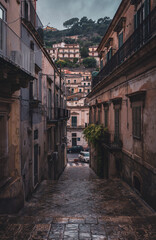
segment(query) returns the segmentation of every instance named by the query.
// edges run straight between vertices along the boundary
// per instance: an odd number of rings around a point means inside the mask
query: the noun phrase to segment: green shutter
[[[77,127],[77,117],[72,117],[72,125],[73,127]]]

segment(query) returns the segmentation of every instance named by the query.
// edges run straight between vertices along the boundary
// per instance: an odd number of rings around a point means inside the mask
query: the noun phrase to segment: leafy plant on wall
[[[103,142],[107,141],[108,135],[108,130],[106,127],[105,129],[103,125],[90,124],[88,127],[87,126],[83,132],[85,137],[85,138],[94,148],[96,152],[97,169],[96,171],[98,176],[102,178],[104,177],[104,163],[103,154],[102,142]]]
[[[106,127],[105,129],[103,125],[90,124],[89,126],[84,129],[83,133],[85,137],[85,138],[87,141],[95,146],[98,143],[102,141],[103,141],[106,136],[106,134],[108,131],[108,130]]]

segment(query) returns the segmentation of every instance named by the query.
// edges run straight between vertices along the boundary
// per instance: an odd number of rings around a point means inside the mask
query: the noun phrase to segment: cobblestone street
[[[71,239],[75,240],[78,239],[86,240],[84,239],[100,240],[104,239],[111,240],[156,240],[156,215],[126,184],[119,180],[101,180],[94,174],[87,164],[69,162],[59,181],[43,181],[42,183],[32,197],[30,201],[26,203],[25,207],[18,215],[10,216],[0,216],[0,240],[9,240],[13,239],[24,240],[35,240],[40,239],[47,240]]]

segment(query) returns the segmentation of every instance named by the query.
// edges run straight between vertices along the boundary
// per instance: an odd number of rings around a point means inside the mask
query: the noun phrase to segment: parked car
[[[68,149],[67,150],[68,153],[79,153],[84,150],[82,146],[78,145],[79,146],[74,146]]]
[[[78,157],[81,162],[84,162],[89,163],[89,160],[90,156],[89,152],[83,151],[81,151]]]
[[[90,150],[90,148],[85,148],[85,152],[89,152]]]

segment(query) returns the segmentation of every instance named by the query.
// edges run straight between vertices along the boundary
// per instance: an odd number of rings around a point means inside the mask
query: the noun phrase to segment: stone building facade
[[[122,0],[120,5],[109,27],[98,48],[99,55],[101,59],[101,70],[97,76],[92,81],[92,90],[88,97],[90,104],[90,123],[101,124],[108,128],[106,136],[101,144],[103,153],[101,168],[102,173],[102,177],[107,178],[116,177],[120,177],[136,190],[141,197],[150,205],[156,209],[156,164],[155,160],[156,156],[156,142],[155,138],[156,134],[156,108],[155,104],[156,100],[156,38],[155,36],[156,2],[152,0],[141,1],[137,0],[130,1]],[[92,146],[91,155],[91,167],[97,172],[98,165],[97,158],[97,153]]]
[[[97,46],[91,46],[88,48],[89,52],[89,57],[91,57],[95,59],[97,64],[97,67],[100,67],[100,60],[97,49],[99,47]]]
[[[80,59],[80,48],[79,44],[66,44],[63,42],[61,43],[53,44],[52,48],[48,48],[48,51],[50,55],[53,60],[62,60],[67,59],[71,61],[74,61],[76,58],[79,63]]]
[[[65,85],[61,74],[54,64],[46,50],[43,46],[43,26],[36,12],[36,1],[9,1],[1,0],[0,3],[0,213],[15,213],[24,205],[24,201],[27,200],[34,190],[43,179],[58,179],[66,164],[66,122],[69,116],[66,107]]]
[[[88,145],[84,138],[83,131],[88,124],[89,122],[89,108],[86,99],[87,94],[91,91],[91,81],[90,74],[88,74],[84,72],[78,71],[80,72],[68,72],[68,74],[65,74],[66,83],[67,97],[67,108],[69,109],[70,113],[70,118],[67,123],[67,146],[68,148],[72,146],[79,145],[83,146],[85,148],[89,147],[88,146]]]

